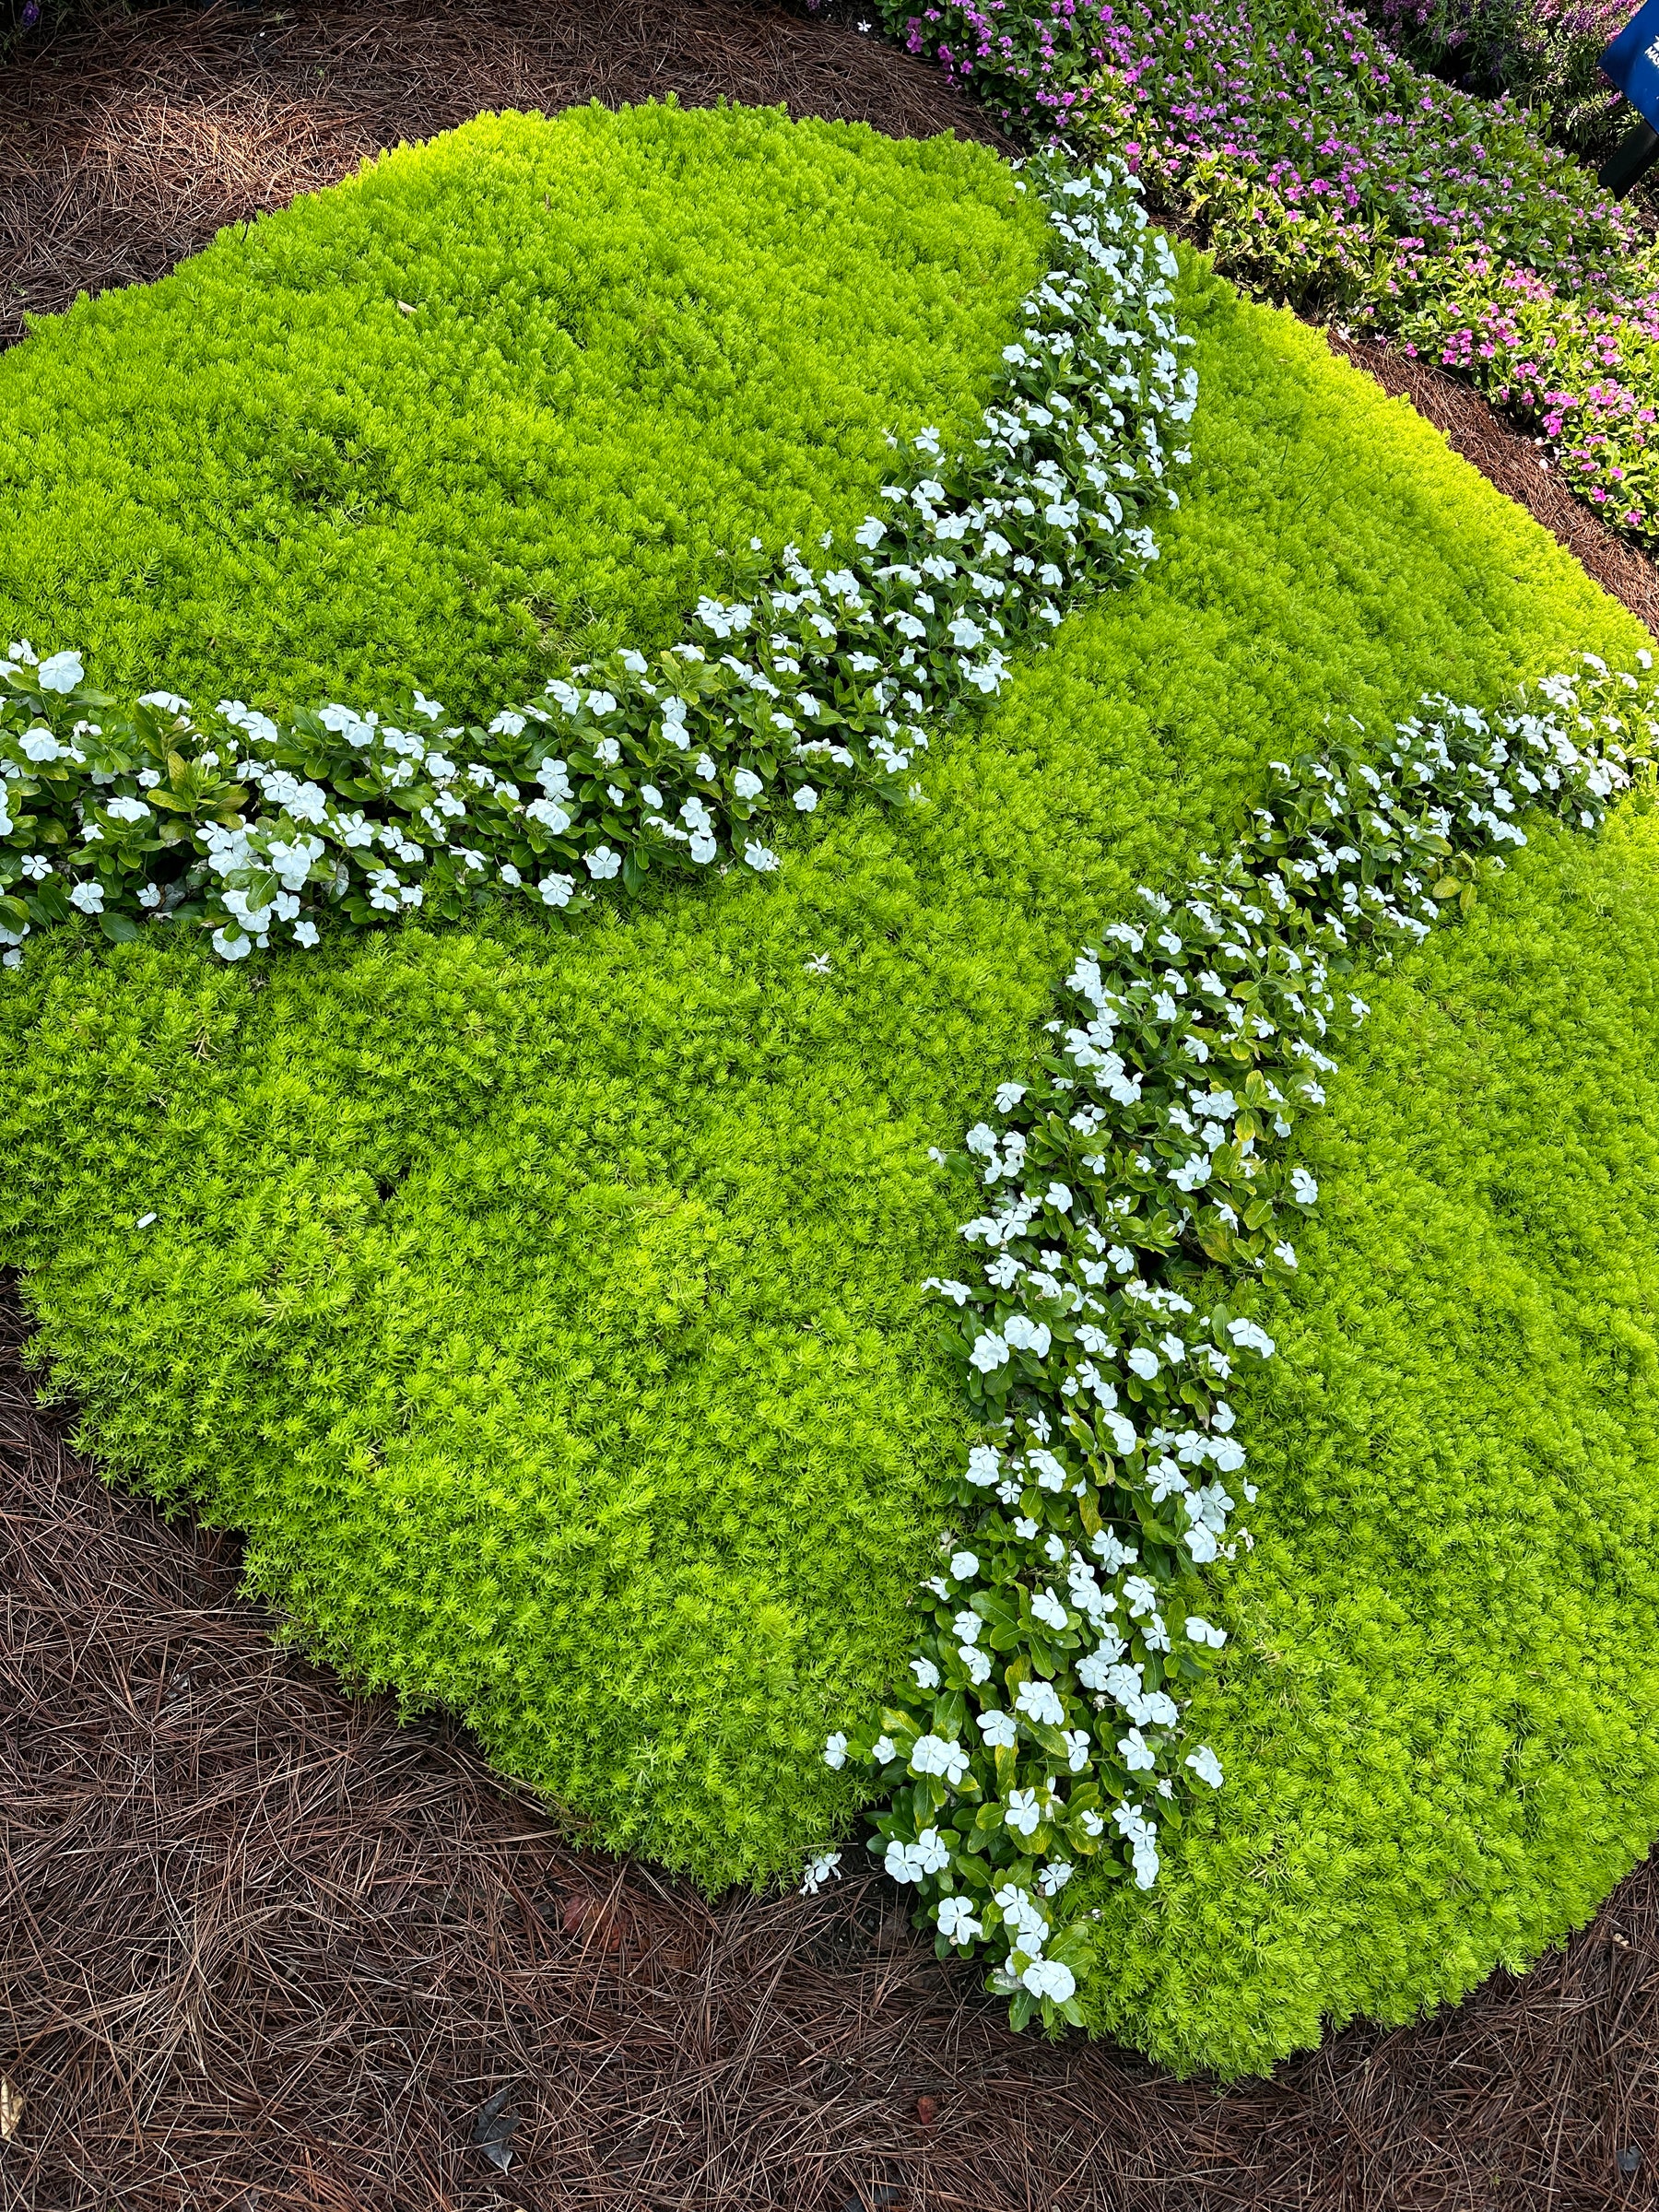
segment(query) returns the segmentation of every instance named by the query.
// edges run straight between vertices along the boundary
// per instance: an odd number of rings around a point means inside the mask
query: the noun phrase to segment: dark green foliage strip
[[[418,687],[471,718],[536,692],[548,676],[622,644],[666,644],[699,593],[742,588],[756,559],[854,525],[875,500],[894,433],[937,426],[949,451],[972,430],[1022,297],[1042,267],[1042,220],[994,155],[951,139],[893,143],[863,127],[789,121],[781,112],[594,107],[559,116],[488,116],[218,241],[159,284],[113,291],[46,322],[0,362],[0,633],[76,645],[107,689],[126,697],[160,686],[207,704],[226,693],[279,712],[334,699],[383,705]]]
[[[790,1868],[853,1818],[857,1783],[821,1765],[823,1736],[865,1713],[911,1648],[910,1596],[935,1556],[947,1479],[971,1434],[954,1365],[919,1288],[954,1265],[956,1208],[925,1157],[982,1112],[996,1077],[1027,1056],[1073,947],[1147,882],[1177,882],[1228,836],[1235,802],[1260,790],[1265,763],[1350,710],[1379,729],[1427,688],[1491,700],[1588,646],[1627,659],[1642,636],[1536,528],[1307,333],[1194,276],[1178,309],[1200,332],[1193,471],[1149,580],[1067,625],[1002,703],[939,742],[919,810],[830,802],[786,846],[781,876],[646,892],[629,921],[599,919],[553,943],[531,922],[335,944],[252,978],[179,946],[92,950],[72,927],[34,947],[0,992],[0,1217],[52,1359],[113,1471],[250,1530],[252,1572],[309,1641],[359,1675],[460,1709],[503,1767],[554,1792],[607,1844],[638,1847],[714,1883]]]

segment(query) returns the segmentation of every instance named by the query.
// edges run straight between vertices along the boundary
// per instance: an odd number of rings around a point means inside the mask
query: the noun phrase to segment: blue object
[[[1603,71],[1624,94],[1630,104],[1650,125],[1659,130],[1659,0],[1644,0],[1635,16],[1606,47],[1599,63]]]

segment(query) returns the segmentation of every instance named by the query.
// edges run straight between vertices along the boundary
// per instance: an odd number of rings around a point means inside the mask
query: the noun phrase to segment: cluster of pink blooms
[[[919,12],[891,8],[911,46],[966,79],[1004,121],[1029,136],[1069,135],[1121,155],[1140,175],[1152,206],[1178,217],[1210,246],[1221,265],[1273,297],[1407,343],[1467,378],[1557,450],[1564,477],[1618,529],[1659,537],[1659,484],[1650,491],[1659,371],[1659,255],[1630,214],[1601,191],[1587,170],[1542,140],[1513,101],[1477,100],[1424,75],[1381,42],[1360,15],[1339,6],[1312,17],[1280,0],[1247,0],[1227,11],[1136,0],[935,0]]]
[[[1616,132],[1619,99],[1599,69],[1599,55],[1632,13],[1631,0],[1362,0],[1370,18],[1397,51],[1439,76],[1477,89],[1507,88],[1535,112],[1547,105],[1549,135],[1581,152],[1603,144]]]

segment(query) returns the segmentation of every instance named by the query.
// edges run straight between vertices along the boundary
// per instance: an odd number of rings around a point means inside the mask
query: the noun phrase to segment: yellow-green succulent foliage
[[[0,361],[0,629],[76,644],[109,690],[165,687],[203,701],[226,690],[269,709],[394,702],[416,685],[470,715],[532,694],[572,660],[667,642],[698,594],[738,587],[758,560],[857,523],[876,499],[894,434],[936,425],[948,447],[972,429],[1023,295],[1042,269],[1042,216],[994,156],[948,138],[894,143],[864,127],[790,121],[780,112],[650,107],[486,117],[219,240],[162,281],[80,302]]]
[[[1194,1810],[1149,1897],[1107,1891],[1104,1971],[1084,1997],[1096,2023],[1181,2064],[1253,2070],[1356,2013],[1392,2022],[1464,1994],[1500,1961],[1518,1968],[1592,1911],[1659,1831],[1659,818],[1625,803],[1599,841],[1544,830],[1466,917],[1363,986],[1371,1007],[1306,1142],[1321,1196],[1294,1277],[1254,1308],[1278,1349],[1240,1394],[1241,1430],[1261,1500],[1247,1516],[1256,1549],[1218,1574],[1216,1604],[1233,1641],[1188,1717],[1218,1747],[1227,1786]]]
[[[825,1733],[865,1714],[911,1648],[910,1596],[935,1557],[944,1481],[972,1439],[953,1348],[919,1287],[958,1256],[955,1203],[930,1164],[1029,1057],[1064,963],[1144,883],[1177,888],[1258,789],[1264,765],[1354,714],[1378,742],[1424,689],[1490,703],[1589,647],[1628,663],[1643,636],[1544,535],[1309,334],[1194,269],[1182,286],[1201,382],[1191,465],[1149,577],[1068,622],[997,704],[937,734],[915,809],[837,798],[789,834],[781,874],[646,893],[559,936],[505,913],[467,931],[414,928],[228,970],[192,944],[100,946],[76,926],[33,942],[0,987],[0,1256],[23,1268],[42,1350],[113,1473],[247,1530],[252,1579],[353,1677],[459,1708],[500,1765],[554,1794],[601,1843],[641,1850],[715,1884],[785,1872],[854,1825],[856,1780],[821,1761]],[[1095,2022],[1179,2064],[1257,2067],[1357,2007],[1396,2018],[1540,1947],[1583,1913],[1659,1827],[1659,1778],[1636,1725],[1653,1661],[1651,1265],[1654,908],[1648,824],[1622,817],[1603,845],[1541,839],[1477,912],[1367,990],[1376,1007],[1312,1140],[1324,1200],[1294,1287],[1261,1303],[1282,1352],[1238,1405],[1257,1481],[1256,1550],[1218,1583],[1211,1614],[1234,1634],[1193,1716],[1229,1779],[1168,1850],[1156,1890],[1100,1884],[1110,1938],[1088,1992]],[[355,660],[347,630],[253,614],[204,553],[190,607],[141,632],[112,614],[121,545],[50,603],[30,522],[0,524],[0,574],[38,644],[110,645],[134,678],[288,695],[384,671],[463,690],[537,641],[534,625],[492,635],[445,549],[350,567],[362,531],[330,515],[357,607],[388,606],[384,658]],[[983,157],[825,131],[814,143],[853,206],[932,181],[928,335],[889,372],[890,338],[821,325],[827,373],[853,384],[848,441],[807,484],[748,485],[764,540],[850,518],[879,477],[882,424],[965,419],[1033,266],[1011,197]],[[659,495],[685,532],[632,588],[594,521],[557,538],[539,593],[631,634],[668,624],[738,527],[730,483],[668,444],[617,489],[625,542],[645,543]],[[804,443],[793,372],[746,387],[743,438]],[[71,365],[74,317],[0,366]],[[661,125],[579,120],[636,159]],[[858,268],[889,305],[905,288],[872,242]],[[594,382],[591,434],[631,418]],[[626,225],[636,172],[595,205]],[[613,299],[612,381],[634,356]],[[771,118],[717,127],[803,145]],[[763,163],[723,202],[740,223]]]

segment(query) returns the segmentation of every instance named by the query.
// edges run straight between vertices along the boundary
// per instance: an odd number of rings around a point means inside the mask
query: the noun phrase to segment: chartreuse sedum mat
[[[660,891],[560,934],[507,913],[470,930],[407,927],[227,969],[196,945],[43,938],[0,986],[0,1223],[39,1330],[35,1347],[111,1474],[246,1532],[249,1578],[347,1678],[462,1712],[501,1769],[548,1792],[589,1837],[723,1883],[768,1880],[857,1829],[853,1785],[819,1750],[905,1664],[911,1593],[934,1559],[944,1477],[972,1436],[951,1352],[920,1286],[961,1251],[928,1147],[950,1143],[1031,1055],[1056,978],[1088,933],[1224,846],[1266,762],[1357,718],[1376,743],[1425,689],[1490,704],[1589,649],[1628,665],[1644,638],[1551,541],[1313,336],[1194,269],[1182,287],[1202,386],[1190,467],[1149,576],[1071,618],[996,702],[936,735],[916,807],[829,801],[786,841],[782,872]],[[1256,2070],[1357,2011],[1398,2020],[1538,1951],[1586,1914],[1659,1830],[1655,1382],[1659,917],[1652,819],[1627,805],[1600,842],[1540,836],[1465,919],[1382,976],[1312,1145],[1324,1199],[1297,1277],[1262,1307],[1281,1355],[1236,1394],[1259,1495],[1253,1551],[1217,1571],[1212,1613],[1232,1638],[1193,1719],[1229,1778],[1166,1841],[1156,1888],[1078,1884],[1110,1934],[1088,2001],[1096,2025],[1178,2065]],[[416,682],[472,711],[527,688],[582,639],[653,638],[762,547],[851,526],[878,495],[888,428],[969,435],[1041,245],[1004,168],[983,151],[752,115],[650,112],[488,121],[218,244],[162,285],[76,308],[0,361],[0,611],[43,649],[75,642],[114,685],[371,703]]]

